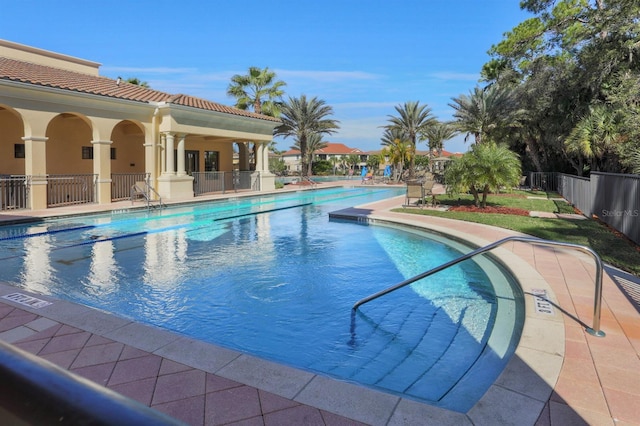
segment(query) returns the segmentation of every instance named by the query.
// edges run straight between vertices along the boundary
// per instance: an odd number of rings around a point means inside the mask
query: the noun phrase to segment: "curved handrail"
[[[512,241],[527,242],[535,245],[552,246],[571,248],[590,254],[594,259],[596,267],[593,326],[592,328],[587,327],[586,331],[595,336],[604,337],[605,333],[600,328],[600,323],[602,295],[602,279],[603,269],[602,262],[598,254],[589,247],[568,243],[546,240],[530,237],[511,236],[500,240],[475,250],[453,260],[415,276],[395,285],[360,300],[353,305],[352,310],[355,311],[362,305],[398,289],[448,268],[470,258],[493,249],[505,243]]]

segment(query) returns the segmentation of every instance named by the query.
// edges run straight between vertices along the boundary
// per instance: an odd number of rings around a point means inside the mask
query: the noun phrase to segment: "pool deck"
[[[601,325],[606,337],[591,336],[584,328],[592,325],[594,296],[594,261],[583,253],[516,242],[511,242],[492,252],[516,274],[525,294],[526,316],[523,334],[515,354],[504,371],[479,402],[468,413],[457,413],[309,373],[187,338],[177,334],[130,321],[104,312],[37,294],[30,295],[53,303],[39,309],[0,298],[0,339],[191,425],[420,425],[424,424],[451,425],[640,425],[640,279],[606,266],[603,281]],[[373,222],[398,223],[445,233],[480,246],[517,234],[503,229],[433,217],[390,212],[403,204],[404,196],[341,211],[342,215]],[[20,216],[41,217],[104,210],[104,206],[90,205],[31,211],[0,213],[0,223],[14,220]],[[17,292],[29,294],[0,282],[0,297]],[[542,301],[533,297],[534,290],[546,290],[547,298],[541,309],[534,309]],[[130,202],[111,204],[110,209],[130,209]],[[355,179],[345,184],[360,185]],[[230,198],[229,194],[210,198]]]

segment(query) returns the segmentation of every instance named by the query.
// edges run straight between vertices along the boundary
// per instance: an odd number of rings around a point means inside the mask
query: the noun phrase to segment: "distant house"
[[[234,108],[188,95],[167,93],[99,75],[99,63],[94,62],[7,41],[0,39],[0,210],[7,208],[24,208],[39,209],[68,204],[94,203],[107,204],[130,196],[133,182],[146,180],[165,199],[187,199],[210,190],[203,185],[198,186],[197,175],[205,183],[220,182],[224,185],[245,185],[251,189],[265,191],[275,188],[275,177],[268,171],[268,145],[272,141],[273,129],[281,123],[279,119]],[[224,190],[225,186],[217,185],[212,191]]]
[[[347,157],[353,154],[359,155],[362,163],[366,163],[367,153],[357,148],[351,148],[341,143],[335,143],[329,142],[325,148],[319,149],[314,152],[313,157],[314,160],[324,160],[329,161],[333,158],[341,160],[346,160]],[[288,171],[293,172],[300,172],[301,168],[301,152],[295,149],[291,149],[281,154],[281,157],[285,163]]]

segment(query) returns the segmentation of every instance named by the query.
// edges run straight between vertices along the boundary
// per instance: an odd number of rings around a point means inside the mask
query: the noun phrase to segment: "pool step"
[[[352,356],[339,363],[330,373],[393,392],[414,396],[436,402],[442,398],[464,375],[469,367],[473,364],[484,348],[484,342],[479,342],[465,330],[465,311],[457,318],[452,318],[446,309],[435,307],[429,302],[423,302],[411,307],[386,306],[386,313],[379,307],[375,309],[378,319],[368,323],[361,319],[357,326],[356,340]],[[368,354],[361,356],[357,353]]]

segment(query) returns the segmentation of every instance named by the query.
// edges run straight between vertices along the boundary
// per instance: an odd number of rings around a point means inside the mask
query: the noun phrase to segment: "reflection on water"
[[[378,226],[364,226],[327,219],[329,211],[374,200],[375,190],[322,192],[201,205],[121,217],[88,219],[76,230],[66,229],[64,223],[56,223],[57,233],[21,238],[3,238],[0,228],[0,246],[19,254],[4,257],[0,279],[32,291],[57,296],[166,328],[201,339],[321,373],[439,403],[486,348],[495,315],[495,295],[485,273],[473,262],[458,265],[447,272],[393,293],[362,308],[356,336],[350,334],[351,306],[359,299],[458,256],[458,249],[421,235]],[[474,383],[478,395],[490,381]],[[380,198],[392,194],[381,190]]]

